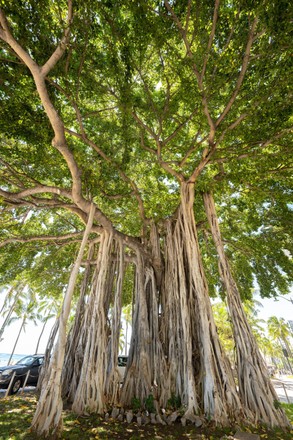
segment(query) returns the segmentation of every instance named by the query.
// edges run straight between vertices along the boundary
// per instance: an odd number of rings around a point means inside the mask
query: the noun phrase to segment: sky
[[[293,304],[290,300],[290,297],[293,302],[293,294],[286,296],[287,299],[280,298],[278,301],[271,299],[262,299],[259,297],[255,297],[262,305],[262,307],[258,307],[258,318],[266,320],[271,316],[275,316],[279,318],[284,318],[286,321],[293,320]],[[16,347],[15,354],[34,354],[38,339],[42,329],[42,323],[36,326],[30,322],[26,327],[26,331],[22,333]],[[21,324],[20,320],[19,322],[15,322],[5,329],[3,335],[3,339],[0,343],[0,353],[11,353]],[[51,329],[54,324],[54,319],[51,319],[48,323],[43,334],[38,352],[40,353],[44,353]],[[4,298],[2,294],[0,297],[0,310]],[[3,321],[0,317],[0,328]]]

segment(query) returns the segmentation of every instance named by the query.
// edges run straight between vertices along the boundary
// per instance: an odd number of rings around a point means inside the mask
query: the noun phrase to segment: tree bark
[[[159,312],[157,291],[157,278],[154,269],[141,253],[137,251],[136,258],[136,264],[135,295],[133,309],[133,313],[132,332],[126,373],[122,389],[121,401],[123,405],[130,405],[133,398],[136,398],[143,404],[146,398],[151,394],[161,404],[166,403],[166,399],[161,400],[165,387],[166,367],[163,350],[159,334]],[[154,229],[154,224],[151,231],[149,245],[152,250],[153,259],[159,246],[158,240],[158,236]]]
[[[49,437],[53,438],[57,438],[62,427],[62,410],[63,406],[61,396],[61,385],[60,381],[64,358],[64,354],[66,341],[66,326],[70,310],[71,302],[77,276],[88,237],[92,227],[95,211],[95,207],[92,203],[87,225],[84,234],[77,258],[72,269],[60,316],[58,340],[43,384],[40,397],[32,423],[31,428],[36,434],[45,438]]]
[[[169,372],[171,384],[175,384],[177,393],[182,396],[182,402],[187,406],[186,417],[192,419],[199,411],[219,424],[227,424],[242,417],[241,407],[230,365],[220,345],[212,313],[207,284],[202,264],[193,209],[194,193],[194,184],[183,182],[181,186],[181,204],[174,229],[167,235],[165,303],[162,309],[168,320],[167,326],[169,334],[164,344],[168,347],[168,359],[170,366]]]
[[[109,292],[108,285],[108,273],[111,262],[111,253],[113,242],[113,236],[105,230],[101,235],[98,257],[97,259],[95,277],[85,315],[83,328],[81,334],[85,341],[83,360],[80,372],[80,376],[73,402],[72,409],[78,414],[90,413],[95,412],[103,414],[106,407],[106,401],[104,392],[105,388],[107,365],[107,344],[110,331],[107,319],[109,310],[108,306],[109,302],[107,296]]]
[[[65,350],[65,354],[64,365],[61,378],[62,384],[62,398],[72,403],[75,395],[79,380],[81,367],[82,365],[85,347],[86,336],[81,335],[83,328],[85,312],[88,300],[87,297],[90,292],[90,288],[93,276],[92,268],[89,262],[94,258],[95,248],[95,244],[89,246],[88,255],[86,266],[81,286],[80,293],[75,315],[74,322],[69,332]]]
[[[287,427],[289,423],[282,409],[274,407],[278,398],[270,380],[268,372],[246,317],[241,301],[240,295],[227,257],[225,253],[213,197],[212,193],[204,193],[203,197],[206,213],[219,258],[219,270],[222,281],[226,289],[227,295],[228,311],[231,317],[237,356],[237,365],[239,392],[245,414],[248,420],[253,423],[257,423],[261,422],[273,426],[282,426]]]

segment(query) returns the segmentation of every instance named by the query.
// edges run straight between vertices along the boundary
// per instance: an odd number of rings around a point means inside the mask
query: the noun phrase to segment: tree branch
[[[57,242],[77,237],[82,236],[82,235],[84,231],[77,231],[79,232],[70,233],[62,235],[54,236],[50,236],[42,235],[31,237],[14,237],[7,239],[2,242],[0,242],[0,248],[1,248],[7,245],[7,244],[19,242],[20,243],[26,243],[40,241],[53,241],[57,243]],[[71,239],[70,242],[72,242]]]
[[[41,73],[44,78],[54,67],[64,54],[66,48],[69,41],[70,35],[70,27],[73,17],[73,7],[72,0],[68,0],[68,8],[67,23],[66,27],[64,31],[64,34],[59,44],[53,53],[47,61],[41,68]]]
[[[258,22],[257,18],[255,18],[252,25],[250,30],[246,47],[240,72],[234,91],[230,99],[222,113],[218,118],[216,122],[216,127],[218,127],[230,110],[235,101],[237,97],[245,77],[249,62],[250,54],[254,38],[254,33]]]
[[[211,33],[210,34],[207,48],[207,52],[203,63],[203,66],[201,74],[201,81],[203,80],[205,73],[212,44],[215,34],[218,17],[219,6],[220,0],[216,0],[215,2],[213,18]]]

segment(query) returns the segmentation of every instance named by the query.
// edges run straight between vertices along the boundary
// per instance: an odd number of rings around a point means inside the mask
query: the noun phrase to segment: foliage
[[[133,397],[131,403],[131,408],[135,411],[137,411],[141,409],[141,403],[139,399],[135,397]]]
[[[174,171],[188,178],[206,150],[209,128],[205,112],[216,122],[236,89],[238,95],[232,106],[218,126],[215,138],[217,149],[198,178],[195,194],[207,189],[214,190],[228,255],[233,259],[233,270],[243,297],[249,296],[255,278],[258,282],[262,296],[271,296],[288,292],[293,267],[287,252],[292,252],[289,227],[290,209],[290,171],[286,161],[291,141],[289,133],[292,124],[290,98],[290,40],[286,18],[287,2],[276,3],[231,5],[221,1],[215,37],[206,53],[213,14],[212,2],[203,7],[193,4],[188,30],[193,39],[192,56],[187,57],[179,34],[161,1],[144,5],[138,2],[120,2],[117,8],[110,2],[76,2],[70,42],[63,57],[46,78],[49,96],[64,122],[69,144],[81,173],[83,197],[91,197],[117,230],[135,237],[139,236],[147,218],[163,221],[174,213],[179,201],[179,186]],[[76,246],[73,239],[61,240],[62,234],[75,233],[82,228],[81,220],[74,213],[66,196],[58,196],[46,191],[40,196],[30,196],[19,203],[8,202],[7,193],[40,185],[69,190],[72,183],[70,171],[56,149],[50,144],[53,134],[36,92],[30,73],[6,43],[2,43],[3,54],[0,65],[1,83],[1,187],[6,193],[1,200],[1,241],[12,240],[1,250],[0,269],[5,284],[23,275],[39,289],[58,296],[66,284],[68,271]],[[48,4],[32,1],[28,2],[5,2],[5,11],[15,37],[40,65],[48,59],[61,35],[66,13],[66,2]],[[258,22],[245,78],[238,91],[237,82],[250,24],[256,15]],[[208,249],[205,256],[211,292],[214,296],[221,287],[216,270],[215,256]],[[187,12],[184,2],[174,2],[174,13],[184,22]],[[56,235],[55,242],[30,241],[30,237]],[[193,62],[203,74],[203,90],[196,82]],[[201,204],[196,200],[196,210],[199,223],[203,220]],[[157,155],[157,137],[162,143],[162,155]],[[202,105],[202,92],[209,104],[205,110]],[[26,238],[26,242],[17,242],[17,238]]]
[[[168,401],[167,407],[171,409],[176,410],[180,408],[182,403],[181,400],[181,398],[178,394],[177,396],[173,393]]]
[[[159,359],[170,343],[167,329],[158,328],[169,322],[161,307],[168,293],[165,288],[173,274],[168,253],[168,232],[171,227],[176,242],[175,277],[182,285],[173,293],[174,303],[184,305],[176,325],[177,333],[188,363],[181,368],[183,379],[182,394],[197,411],[196,395],[203,395],[206,402],[221,400],[220,393],[204,389],[203,367],[207,383],[212,383],[227,397],[230,391],[219,382],[225,377],[221,350],[210,348],[217,347],[214,324],[209,312],[207,295],[225,297],[221,264],[212,242],[202,197],[210,192],[216,201],[225,255],[231,283],[235,281],[243,300],[250,300],[256,281],[262,297],[288,293],[292,276],[292,231],[289,227],[291,211],[290,165],[286,161],[292,144],[292,107],[290,98],[292,78],[288,73],[291,61],[289,25],[286,19],[289,2],[250,2],[150,1],[73,1],[50,2],[31,0],[25,2],[8,0],[0,12],[1,77],[0,90],[2,127],[0,133],[0,272],[4,285],[20,279],[31,289],[37,289],[42,297],[60,298],[65,289],[89,213],[95,204],[94,218],[88,248],[95,244],[93,259],[104,255],[98,242],[105,231],[122,250],[117,271],[114,249],[108,250],[114,264],[105,269],[105,310],[109,309],[114,293],[108,285],[116,276],[123,291],[123,306],[134,302],[136,323],[132,364],[138,370],[137,381],[147,384],[140,387],[125,381],[126,394],[142,389],[142,401],[149,392],[150,378],[144,378],[136,359],[145,350],[147,362],[155,359],[150,353],[160,336],[165,337]],[[230,413],[230,404],[239,408],[235,391],[235,402],[223,396],[220,407]],[[122,271],[129,261],[138,263],[134,282],[134,270]],[[265,387],[263,391],[268,414],[273,405]],[[235,315],[231,314],[235,328],[240,308],[231,302]],[[194,319],[195,305],[201,310],[199,320]],[[248,311],[256,332],[260,330],[252,314]],[[104,336],[101,342],[101,358],[105,359]],[[189,383],[194,374],[199,392]],[[211,355],[215,357],[212,368],[206,364]],[[191,356],[199,361],[199,368],[193,366]],[[82,268],[76,291],[82,286]],[[201,262],[202,258],[207,275],[207,284]],[[158,317],[153,313],[158,299]],[[62,425],[55,417],[56,430]],[[198,250],[196,228],[200,231]],[[53,385],[59,388],[59,375]],[[158,236],[155,245],[154,228]]]
[[[155,413],[154,398],[154,397],[151,393],[149,396],[145,398],[144,405],[145,409],[150,413]]]

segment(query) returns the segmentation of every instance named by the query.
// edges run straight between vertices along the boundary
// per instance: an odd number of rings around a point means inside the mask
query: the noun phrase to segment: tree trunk
[[[81,334],[82,338],[86,338],[82,365],[78,384],[74,398],[72,408],[77,414],[83,414],[86,412],[96,412],[103,415],[106,406],[106,401],[104,393],[106,380],[107,362],[107,347],[110,330],[108,323],[108,310],[109,300],[106,296],[109,294],[108,279],[110,265],[112,262],[111,253],[113,241],[112,234],[105,231],[101,235],[99,250],[96,267],[95,278],[92,287],[85,315],[83,328]]]
[[[42,388],[42,384],[50,364],[51,355],[54,345],[55,340],[58,332],[59,326],[59,317],[58,317],[55,322],[51,330],[47,345],[45,352],[44,361],[40,373],[37,386],[37,392],[39,395]]]
[[[90,286],[93,274],[90,262],[94,257],[95,249],[95,244],[89,246],[87,261],[88,261],[84,273],[80,291],[80,295],[76,309],[74,322],[68,335],[65,351],[64,365],[61,378],[62,384],[62,398],[72,403],[75,395],[79,380],[83,360],[86,338],[81,335],[83,327],[85,312],[87,305],[87,296],[90,292]]]
[[[213,197],[211,193],[205,193],[203,197],[206,212],[213,238],[219,257],[219,272],[226,289],[227,295],[228,310],[231,317],[237,356],[237,366],[240,397],[247,419],[253,423],[263,422],[272,426],[288,426],[289,423],[282,409],[275,407],[275,402],[278,398],[269,378],[269,375],[250,327],[248,323],[242,306],[239,292],[231,271],[230,265],[224,250]]]
[[[10,365],[11,360],[15,351],[19,338],[25,324],[25,318],[23,318],[22,323],[17,336],[14,346],[9,359],[7,365]]]
[[[17,303],[18,299],[18,298],[20,295],[20,291],[18,292],[16,292],[15,298],[13,303],[9,310],[7,315],[1,327],[0,332],[0,342],[2,337],[2,336],[7,325],[8,325],[9,321]],[[11,288],[8,293],[5,299],[6,301],[7,296],[12,292],[13,288]],[[5,303],[5,300],[4,303],[0,313],[0,316],[3,311]]]
[[[47,324],[47,320],[45,320],[45,321],[42,328],[41,332],[38,339],[35,351],[35,354],[39,353],[38,352],[40,341],[44,332],[45,328]],[[51,310],[50,308],[48,315],[50,314]]]
[[[72,269],[60,316],[58,340],[43,384],[40,397],[32,423],[31,428],[36,434],[45,438],[49,437],[53,438],[57,438],[62,427],[62,412],[61,385],[60,381],[64,358],[64,354],[66,341],[66,326],[70,310],[71,302],[77,276],[88,237],[92,227],[94,216],[95,208],[92,203],[87,225],[84,234],[77,258]]]
[[[175,392],[181,396],[182,402],[187,408],[185,416],[192,419],[198,412],[204,413],[206,417],[212,418],[218,424],[228,424],[241,416],[241,407],[230,365],[220,345],[214,321],[200,253],[193,210],[194,192],[194,185],[189,183],[181,183],[181,204],[174,229],[170,224],[166,239],[166,269],[164,294],[162,310],[165,330],[165,345],[168,355],[170,390],[175,386]]]
[[[126,373],[122,389],[121,401],[123,405],[129,405],[134,397],[144,404],[146,398],[151,394],[158,401],[160,405],[165,406],[166,402],[164,398],[164,394],[166,378],[166,364],[162,346],[159,334],[159,323],[158,288],[159,276],[154,269],[141,253],[137,251],[135,264],[136,268],[135,291],[133,309],[132,332]],[[160,251],[159,238],[154,224],[152,224],[150,234],[150,239],[148,244],[152,252],[153,261],[156,261],[156,266],[159,267]]]
[[[105,388],[105,394],[107,397],[108,404],[113,405],[118,404],[120,393],[120,377],[117,364],[119,347],[119,342],[121,327],[122,301],[122,291],[125,265],[124,260],[124,247],[121,241],[117,243],[117,248],[114,254],[117,255],[116,264],[113,266],[114,270],[113,270],[115,282],[114,297],[112,301],[113,305],[111,309],[111,334],[108,341],[107,356],[107,363],[106,368],[107,370]]]

